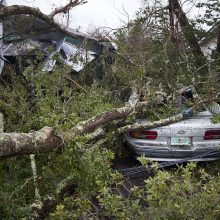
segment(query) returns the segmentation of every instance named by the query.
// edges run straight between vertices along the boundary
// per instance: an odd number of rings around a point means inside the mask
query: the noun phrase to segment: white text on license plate
[[[189,138],[187,137],[171,137],[171,145],[189,145]]]

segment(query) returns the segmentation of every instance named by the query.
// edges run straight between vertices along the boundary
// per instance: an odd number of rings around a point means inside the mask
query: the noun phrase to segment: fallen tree
[[[56,150],[61,147],[64,140],[65,142],[65,137],[73,139],[80,135],[85,135],[90,133],[102,126],[113,121],[125,118],[133,114],[138,111],[151,106],[158,102],[154,101],[154,102],[147,101],[145,102],[139,102],[132,106],[128,101],[126,106],[122,108],[110,110],[99,114],[88,120],[81,122],[75,126],[68,132],[55,135],[52,127],[45,127],[38,131],[27,133],[0,133],[0,158],[2,159],[13,156],[20,155],[40,153]],[[171,124],[185,119],[191,116],[191,114],[185,117],[184,112],[177,115],[164,119],[158,121],[150,122],[143,124],[126,125],[126,126],[120,128],[116,128],[115,134],[119,133],[123,133],[131,130],[146,129],[151,129],[153,128]],[[206,104],[215,101],[219,99],[220,93],[218,93],[211,97],[205,98],[201,100],[187,111],[191,112],[197,111]],[[91,138],[93,139],[96,137],[92,136]]]
[[[70,138],[74,139],[78,135],[84,135],[92,132],[98,128],[114,120],[117,120],[125,118],[133,114],[137,111],[147,107],[153,103],[152,101],[138,102],[137,101],[139,97],[135,95],[135,99],[131,101],[134,97],[134,95],[131,95],[131,99],[129,101],[124,107],[103,112],[85,121],[80,122],[75,126],[68,132],[55,135],[52,127],[45,127],[38,131],[34,131],[29,133],[0,133],[0,158],[6,158],[12,156],[26,154],[30,154],[46,152],[58,149],[62,144],[65,138]],[[94,134],[91,138],[91,140],[95,138]],[[134,93],[136,94],[136,89]]]

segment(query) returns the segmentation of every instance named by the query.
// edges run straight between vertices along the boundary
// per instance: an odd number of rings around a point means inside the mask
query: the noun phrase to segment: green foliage
[[[0,87],[0,109],[4,116],[5,123],[4,127],[6,131],[11,131],[15,130],[22,131],[26,131],[29,126],[29,122],[27,120],[26,122],[26,117],[31,117],[31,113],[30,109],[32,108],[32,102],[27,102],[27,88],[26,88],[23,80],[20,80],[18,76],[12,75],[12,78],[13,84],[10,85],[6,84],[5,85]]]
[[[220,115],[213,115],[212,118],[211,122],[212,120],[212,124],[213,122],[215,124],[220,122]]]
[[[197,167],[195,163],[188,163],[185,167],[181,165],[177,170],[173,171],[160,171],[153,177],[149,178],[146,182],[147,198],[146,198],[149,205],[149,215],[154,219],[187,219],[185,218],[194,219],[218,219],[220,215],[219,196],[219,181],[220,177],[219,175],[213,176],[208,173],[202,168]]]
[[[24,70],[24,75],[25,79],[20,80],[20,78],[12,73],[11,85],[7,85],[0,87],[1,94],[0,107],[1,111],[4,113],[5,119],[5,131],[21,131],[26,132],[30,130],[36,130],[41,128],[46,125],[60,129],[68,129],[81,120],[84,120],[101,112],[113,107],[116,102],[112,103],[109,97],[105,93],[107,92],[97,85],[93,85],[89,87],[84,87],[85,91],[78,87],[69,80],[64,78],[70,78],[69,73],[70,71],[68,66],[58,66],[49,74],[39,70],[34,70],[31,66]]]
[[[5,119],[4,130],[8,132],[14,131],[19,132],[26,132],[40,129],[45,125],[54,127],[58,131],[68,130],[80,121],[85,120],[101,112],[121,104],[117,99],[115,102],[102,86],[98,84],[94,84],[90,86],[84,85],[81,87],[74,83],[76,79],[71,79],[69,66],[57,65],[55,69],[49,73],[41,71],[39,67],[30,65],[25,70],[22,76],[17,75],[11,71],[9,72],[10,78],[7,83],[2,83],[0,87],[0,108],[4,115]],[[77,186],[77,196],[74,200],[73,206],[77,208],[76,216],[80,216],[85,208],[83,204],[87,201],[91,202],[91,197],[95,195],[101,188],[113,182],[115,178],[110,167],[110,162],[115,155],[110,151],[105,149],[101,149],[97,146],[85,145],[86,139],[81,136],[74,141],[66,141],[63,152],[56,152],[45,155],[36,155],[38,178],[38,182],[41,196],[52,194],[62,188],[64,178],[68,182],[74,182]],[[16,157],[1,162],[1,181],[0,192],[2,199],[0,203],[0,218],[7,219],[23,218],[28,216],[30,211],[29,205],[34,202],[34,186],[29,157]],[[60,213],[62,209],[62,204],[56,213],[54,217]],[[65,208],[71,205],[67,202],[71,199],[67,197]],[[68,212],[68,208],[64,211]]]
[[[1,219],[15,219],[18,217],[23,218],[29,215],[29,209],[28,205],[34,201],[34,188],[29,158],[27,156],[22,158],[13,158],[6,161],[1,161],[0,166],[0,193],[1,197],[0,206],[0,213]]]
[[[112,152],[105,149],[100,149],[97,145],[90,149],[86,149],[84,145],[81,143],[70,142],[66,149],[64,151],[62,155],[66,160],[61,159],[61,164],[62,175],[68,176],[69,181],[73,182],[76,187],[75,192],[72,198],[66,196],[63,203],[58,205],[55,211],[51,216],[52,219],[67,218],[75,219],[79,219],[83,214],[87,216],[87,215],[91,214],[94,208],[93,201],[99,191],[117,181],[120,177],[120,176],[113,174],[110,165],[112,160],[114,156]],[[48,176],[47,174],[44,176]]]

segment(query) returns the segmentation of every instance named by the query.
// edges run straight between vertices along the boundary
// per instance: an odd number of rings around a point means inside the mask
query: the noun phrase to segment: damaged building
[[[2,72],[5,65],[8,64],[12,65],[14,69],[17,73],[21,73],[26,66],[28,65],[27,60],[33,60],[38,61],[42,66],[42,71],[51,71],[57,63],[53,56],[58,55],[60,60],[71,67],[73,73],[78,73],[84,69],[89,64],[94,63],[98,64],[96,70],[96,77],[100,76],[107,64],[111,64],[112,62],[109,56],[114,50],[113,46],[106,40],[99,40],[93,37],[88,36],[87,34],[81,33],[79,31],[68,28],[64,30],[58,30],[45,22],[32,16],[16,15],[18,16],[13,16],[8,20],[0,24],[1,45],[0,50],[0,72]]]

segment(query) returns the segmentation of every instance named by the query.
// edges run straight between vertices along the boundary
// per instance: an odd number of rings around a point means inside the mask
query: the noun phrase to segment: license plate
[[[189,145],[189,141],[188,137],[171,137],[171,145]]]

